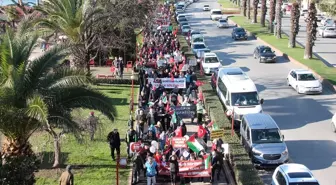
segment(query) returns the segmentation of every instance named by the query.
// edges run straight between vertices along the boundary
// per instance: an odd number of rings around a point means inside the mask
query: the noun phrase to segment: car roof
[[[244,115],[244,118],[246,122],[251,129],[271,129],[278,128],[278,127],[276,123],[272,117],[270,115],[262,113],[254,113],[252,114],[248,114]]]
[[[220,19],[217,21],[228,21],[225,19]]]
[[[202,31],[199,30],[195,30],[195,29],[190,32],[194,33],[197,32],[195,33],[200,33]]]
[[[188,23],[187,25],[183,25],[182,27],[190,27],[190,25]]]
[[[269,46],[261,45],[257,47],[260,49],[268,48],[271,49]]]
[[[204,4],[204,6],[209,6],[209,4]]]
[[[204,57],[216,57],[218,56],[214,53],[210,52],[211,53],[204,53]]]
[[[237,67],[224,67],[219,69],[218,75],[225,84],[230,91],[231,92],[233,93],[238,92],[253,92],[257,91],[257,89],[254,83],[249,77],[241,68]]]
[[[221,9],[211,9],[211,11],[221,11]]]
[[[200,38],[204,38],[205,37],[201,34],[193,34],[192,37],[192,39]]]
[[[293,69],[292,71],[296,72],[298,74],[305,74],[310,73],[308,74],[313,74],[310,70],[304,69]]]
[[[200,44],[198,45],[202,44],[205,45],[205,43],[203,42],[196,42],[192,44],[195,45]]]
[[[287,163],[289,164],[284,164],[279,166],[280,170],[284,173],[289,182],[318,182],[315,178],[310,170],[305,166],[301,164],[293,163]],[[289,174],[295,175],[292,173],[297,173],[299,176],[299,173],[307,173],[312,177],[308,177],[304,176],[302,177],[296,176],[295,178],[291,178]]]

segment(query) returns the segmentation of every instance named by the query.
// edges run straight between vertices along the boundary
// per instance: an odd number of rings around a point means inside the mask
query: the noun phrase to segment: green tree
[[[273,33],[274,31],[274,26],[275,14],[276,0],[270,0],[270,4],[269,19],[269,27],[268,25],[270,33]]]
[[[266,15],[267,11],[266,0],[261,0],[261,13],[260,22],[262,27],[265,27],[265,23]]]
[[[315,4],[315,2],[311,2],[309,5],[308,10],[308,15],[305,21],[307,22],[306,30],[307,32],[306,42],[304,56],[305,59],[311,59],[313,54],[313,47],[315,44],[317,29],[318,25],[317,24],[317,20],[316,16],[317,12]]]
[[[296,47],[296,37],[299,31],[299,25],[300,13],[299,4],[296,2],[295,1],[292,5],[291,14],[291,29],[290,36],[289,40],[288,47],[292,48]]]
[[[34,155],[28,140],[33,133],[39,129],[46,129],[49,133],[54,127],[59,127],[75,134],[79,134],[79,125],[72,120],[71,112],[73,109],[81,107],[100,111],[110,119],[113,120],[115,113],[112,100],[101,93],[90,88],[91,77],[81,70],[72,70],[59,66],[64,57],[68,55],[68,51],[65,46],[56,46],[52,48],[39,57],[33,60],[29,60],[33,50],[35,48],[38,36],[33,30],[32,25],[27,23],[29,21],[24,20],[19,25],[15,33],[12,29],[7,29],[6,33],[3,37],[0,47],[0,128],[1,133],[6,137],[1,152],[6,163],[7,158],[12,159],[16,157],[22,157]],[[28,174],[27,179],[33,178],[33,174]]]
[[[332,16],[336,16],[336,1],[332,0],[321,0],[320,2],[319,0],[318,6],[321,11],[326,12]]]
[[[247,18],[250,19],[251,19],[251,0],[247,0]]]

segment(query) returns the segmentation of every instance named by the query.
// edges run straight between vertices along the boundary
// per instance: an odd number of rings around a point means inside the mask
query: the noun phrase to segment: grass
[[[218,2],[221,6],[222,9],[231,8],[238,8],[240,7],[229,0],[218,0]]]
[[[136,37],[136,43],[139,43],[141,47],[143,43],[143,38],[142,29],[135,29],[135,32],[137,36]]]
[[[129,118],[129,102],[131,91],[128,85],[111,85],[109,86],[94,86],[98,89],[113,99],[118,113],[115,122],[112,122],[108,120],[103,116],[96,113],[102,125],[100,131],[96,134],[95,141],[90,142],[87,135],[86,137],[86,142],[82,144],[78,143],[73,136],[67,135],[62,138],[61,142],[62,156],[61,154],[63,164],[70,164],[79,167],[73,170],[76,184],[85,185],[110,185],[116,183],[116,162],[111,160],[109,144],[106,142],[107,134],[115,128],[119,130],[121,139],[123,139],[127,128],[127,121]],[[53,142],[49,135],[43,132],[32,135],[31,141],[33,148],[36,152],[42,152],[43,159],[40,171],[36,173],[37,180],[36,185],[53,185],[58,184],[58,179],[63,169],[51,169],[53,156]],[[128,184],[128,179],[130,172],[130,168],[127,168],[119,170],[120,184]],[[75,111],[85,119],[89,114],[89,110]],[[126,146],[124,142],[122,142],[121,149],[121,157],[126,157]],[[134,96],[137,94],[138,88],[135,88]]]
[[[273,46],[289,56],[313,70],[325,79],[329,80],[332,84],[336,85],[336,68],[326,66],[323,62],[314,56],[312,59],[303,59],[304,53],[304,48],[298,45],[296,48],[288,48],[288,37],[284,34],[282,34],[282,39],[277,39],[274,35],[269,33],[266,27],[261,27],[260,24],[253,24],[244,17],[242,16],[238,16],[234,17],[229,18],[242,27],[243,27],[248,31],[255,35],[269,44]]]

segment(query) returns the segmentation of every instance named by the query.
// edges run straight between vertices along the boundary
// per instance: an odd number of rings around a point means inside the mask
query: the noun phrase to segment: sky
[[[0,0],[0,5],[4,5],[13,4],[11,0]],[[23,0],[24,3],[31,2],[36,3],[36,0]]]

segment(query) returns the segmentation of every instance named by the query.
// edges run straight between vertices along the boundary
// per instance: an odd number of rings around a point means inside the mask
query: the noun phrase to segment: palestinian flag
[[[171,122],[175,124],[177,123],[177,116],[175,112],[172,114]]]
[[[196,140],[195,135],[194,133],[193,136],[192,134],[187,142],[188,147],[193,151],[196,153],[198,153],[202,150],[204,150],[204,147]]]
[[[162,96],[162,98],[161,99],[164,104],[166,104],[168,100],[167,101],[167,96]]]
[[[205,169],[210,169],[211,164],[210,166],[211,162],[211,156],[209,155],[204,155],[203,157],[205,164],[204,162],[205,166]]]

